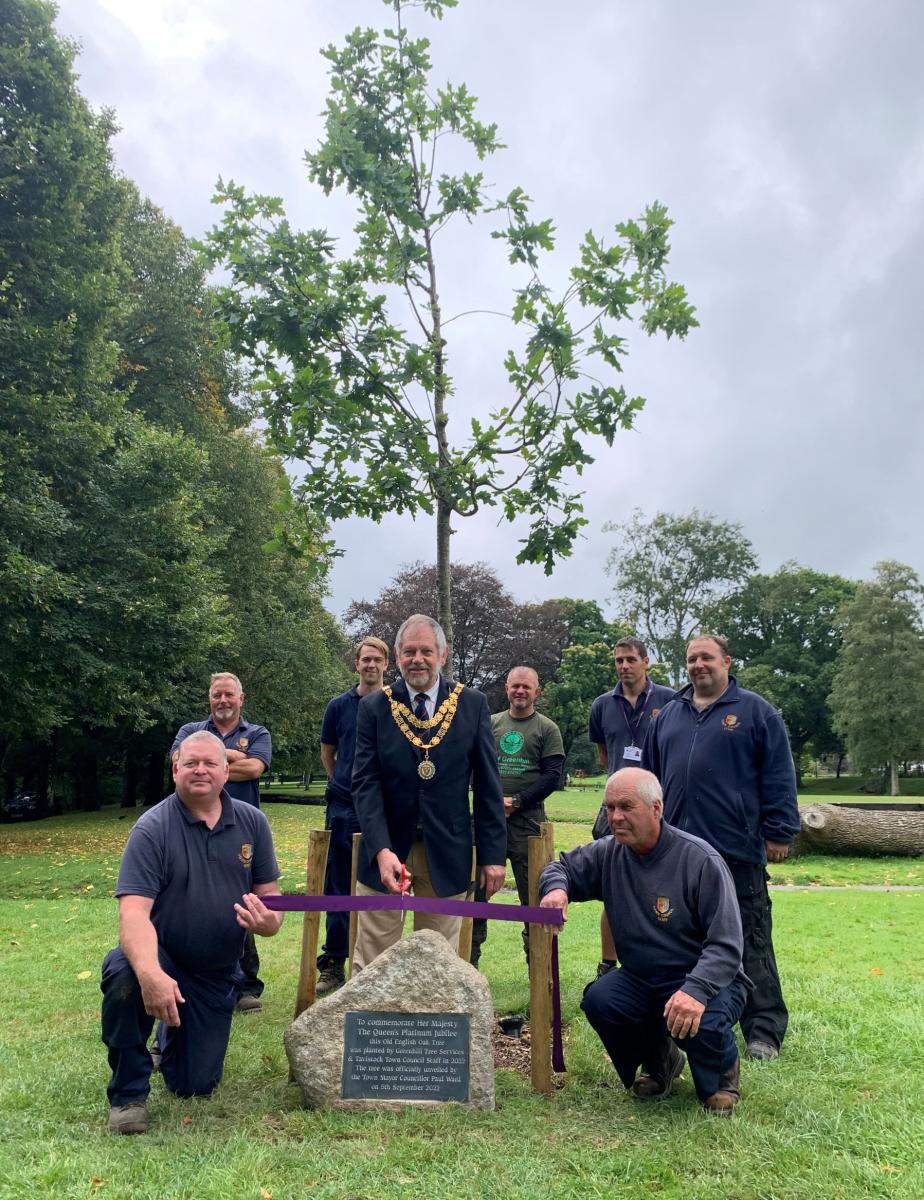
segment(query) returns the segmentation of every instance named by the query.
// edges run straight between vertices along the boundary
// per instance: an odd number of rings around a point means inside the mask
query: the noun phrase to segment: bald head
[[[618,842],[639,855],[645,855],[653,849],[659,840],[663,807],[661,786],[652,773],[639,768],[627,767],[611,775],[606,784],[604,800],[610,831]]]

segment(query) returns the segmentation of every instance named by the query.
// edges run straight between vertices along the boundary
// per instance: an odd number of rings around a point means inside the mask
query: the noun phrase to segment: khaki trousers
[[[352,969],[355,974],[401,938],[406,913],[399,910],[385,911],[365,911],[357,913],[357,932]],[[414,841],[405,864],[412,880],[412,894],[421,897],[435,897],[427,865],[423,841]],[[413,930],[431,929],[443,935],[456,952],[458,948],[462,918],[414,912]],[[371,896],[381,894],[357,881],[356,895]],[[467,892],[462,892],[446,899],[466,899]]]

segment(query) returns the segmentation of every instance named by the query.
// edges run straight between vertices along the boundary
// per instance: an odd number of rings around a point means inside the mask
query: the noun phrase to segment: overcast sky
[[[625,387],[649,400],[633,433],[621,435],[584,476],[586,536],[550,579],[513,561],[526,526],[499,524],[491,511],[455,525],[454,558],[491,563],[520,601],[572,594],[606,603],[612,583],[603,569],[614,539],[601,528],[640,507],[646,512],[704,510],[741,524],[768,572],[790,559],[821,570],[868,578],[876,561],[895,557],[924,574],[922,523],[922,267],[924,263],[924,89],[921,84],[924,7],[916,0],[779,0],[768,6],[729,0],[571,0],[465,0],[440,23],[421,17],[414,27],[432,38],[435,81],[466,82],[508,147],[486,166],[499,195],[520,184],[533,198],[535,215],[553,217],[559,235],[551,272],[563,278],[587,227],[604,234],[657,198],[675,219],[671,274],[686,286],[702,325],[684,342],[634,339]],[[282,195],[293,221],[348,236],[354,214],[347,196],[327,198],[307,181],[302,154],[318,142],[328,79],[319,48],[359,25],[388,23],[388,9],[372,0],[61,0],[58,29],[80,41],[79,86],[94,107],[112,106],[122,128],[114,143],[118,167],[192,236],[199,236],[220,218],[210,199],[219,174],[258,192]],[[378,526],[358,519],[337,523],[332,532],[345,554],[333,572],[330,608],[339,615],[351,599],[376,595],[405,560],[434,558],[433,523],[394,518]],[[504,396],[507,328],[494,318],[455,322],[448,351],[457,382],[456,413],[479,411]],[[449,243],[441,285],[444,313],[509,305],[511,289],[521,283],[485,236]]]

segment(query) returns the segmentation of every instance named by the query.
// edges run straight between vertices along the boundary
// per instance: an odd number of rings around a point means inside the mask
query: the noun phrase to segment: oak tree
[[[591,462],[594,439],[611,445],[618,430],[630,428],[643,403],[619,382],[628,347],[623,329],[635,321],[645,333],[683,337],[696,322],[683,287],[667,278],[670,220],[662,204],[652,203],[638,219],[617,223],[611,240],[588,231],[563,291],[556,293],[541,279],[541,260],[556,244],[553,222],[533,215],[525,189],[513,186],[498,201],[479,164],[502,148],[497,126],[481,120],[466,84],[433,85],[428,39],[409,36],[404,15],[417,6],[440,19],[456,0],[390,0],[394,29],[354,29],[343,46],[325,48],[331,81],[322,140],[306,157],[310,179],[328,194],[343,188],[359,206],[355,248],[343,250],[323,228],[299,232],[287,221],[281,201],[220,180],[216,199],[226,206],[222,222],[207,236],[207,254],[228,275],[220,306],[237,349],[250,358],[260,381],[266,418],[277,448],[301,462],[310,502],[328,517],[433,514],[436,525],[437,615],[452,641],[450,547],[451,521],[496,506],[508,521],[525,514],[530,524],[516,561],[543,564],[547,572],[569,550],[585,520],[574,478]],[[442,294],[453,253],[444,254],[447,227],[483,218],[515,273],[509,319],[513,341],[486,412],[470,396],[456,395],[450,365],[452,322],[466,314],[444,313]],[[447,171],[439,160],[460,161],[459,149],[472,161]]]

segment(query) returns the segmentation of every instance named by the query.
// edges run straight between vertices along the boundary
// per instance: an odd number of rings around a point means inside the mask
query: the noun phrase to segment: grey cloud
[[[562,280],[585,228],[604,233],[655,197],[667,203],[676,222],[672,273],[686,284],[703,323],[682,345],[633,337],[626,386],[650,397],[634,433],[620,436],[581,479],[590,524],[572,556],[548,581],[540,570],[513,565],[523,527],[496,526],[496,511],[456,525],[455,557],[489,560],[521,600],[566,593],[604,599],[610,587],[602,568],[612,540],[600,527],[633,509],[707,509],[741,522],[768,570],[790,557],[825,570],[864,576],[879,558],[896,557],[922,570],[919,487],[922,430],[919,274],[924,248],[924,106],[918,58],[924,39],[924,9],[914,0],[897,0],[885,9],[857,0],[790,0],[760,7],[723,0],[701,5],[654,0],[647,5],[466,0],[441,23],[427,23],[438,80],[466,81],[510,147],[485,167],[500,193],[519,183],[534,197],[537,214],[553,216],[560,236],[551,274]],[[156,58],[99,4],[63,0],[59,26],[83,39],[82,85],[93,105],[113,105],[124,128],[116,143],[120,166],[194,236],[218,218],[208,199],[219,173],[257,190],[283,194],[294,220],[348,233],[350,202],[325,199],[307,185],[301,153],[316,141],[327,82],[318,49],[356,24],[379,24],[388,14],[378,0],[294,5],[275,0],[257,11],[237,0],[206,9],[220,15],[224,34],[199,58]],[[382,524],[342,521],[333,531],[347,553],[334,572],[331,607],[339,613],[352,597],[376,593],[403,560],[432,556],[433,525],[392,520]],[[450,351],[458,385],[454,427],[503,396],[502,358],[511,331],[497,318],[478,317],[452,325]],[[447,312],[473,307],[506,308],[515,282],[494,243],[473,241],[447,238],[443,290]]]

